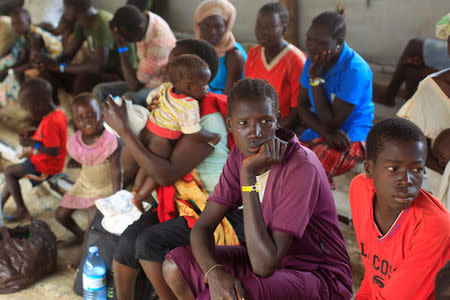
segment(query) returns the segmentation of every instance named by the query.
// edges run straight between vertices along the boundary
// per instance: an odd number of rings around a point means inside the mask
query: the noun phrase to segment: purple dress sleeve
[[[318,171],[315,165],[305,160],[301,162],[295,163],[295,159],[290,161],[286,166],[286,170],[281,183],[277,185],[273,192],[279,196],[272,198],[271,212],[267,212],[270,216],[266,222],[268,222],[268,226],[271,230],[276,231],[284,232],[297,238],[301,239],[306,228],[309,223],[311,218],[315,211],[319,195],[320,179]]]

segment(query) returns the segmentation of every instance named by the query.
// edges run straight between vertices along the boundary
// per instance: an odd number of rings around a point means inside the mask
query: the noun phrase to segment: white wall
[[[33,24],[38,24],[42,22],[50,22],[56,27],[62,14],[63,8],[63,0],[58,1],[52,0],[26,0],[24,6],[28,10],[31,15]]]
[[[341,0],[347,10],[346,18],[347,24],[347,43],[369,61],[381,63],[395,63],[409,39],[413,37],[435,37],[435,23],[450,11],[450,0],[346,0]],[[313,18],[324,10],[334,10],[338,1],[332,0],[300,0],[300,15],[298,22],[300,29],[300,43],[304,44],[306,32]],[[366,7],[369,1],[370,5]]]
[[[256,43],[253,32],[256,19],[256,14],[259,8],[270,0],[229,0],[236,8],[237,16],[233,32],[238,41],[251,42]],[[168,21],[173,30],[180,32],[193,32],[193,15],[198,4],[202,2],[201,0],[169,0],[169,9],[170,13],[167,21]]]
[[[109,11],[113,13],[114,13],[116,9],[126,4],[126,0],[93,0],[93,5],[98,8]]]

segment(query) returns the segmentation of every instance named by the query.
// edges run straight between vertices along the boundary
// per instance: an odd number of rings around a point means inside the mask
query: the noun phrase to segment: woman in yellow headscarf
[[[219,56],[219,67],[217,75],[210,83],[210,92],[227,94],[234,82],[244,77],[243,76],[244,67],[247,55],[241,44],[237,43],[231,31],[236,17],[236,9],[228,0],[204,0],[197,8],[194,14],[194,27],[195,33],[198,39],[202,39],[207,41],[214,46]]]

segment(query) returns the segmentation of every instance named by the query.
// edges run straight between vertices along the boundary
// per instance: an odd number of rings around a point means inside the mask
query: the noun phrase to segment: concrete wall
[[[369,61],[381,63],[395,63],[409,39],[413,37],[435,37],[435,23],[447,13],[450,12],[450,0],[445,0],[343,0],[342,2],[347,9],[346,19],[347,23],[347,43]],[[300,42],[302,46],[305,41],[305,34],[313,18],[324,10],[335,9],[338,0],[300,0],[300,9],[298,21],[300,28]]]
[[[270,1],[266,0],[229,0],[236,8],[237,16],[233,32],[238,41],[252,42],[256,43],[253,32],[256,20],[256,15],[258,8]],[[198,4],[202,2],[201,0],[169,0],[168,7],[170,13],[167,20],[174,31],[193,32],[193,15]]]
[[[126,0],[93,0],[93,3],[95,7],[110,11],[110,12],[114,13],[116,9],[126,4]]]
[[[400,55],[408,40],[413,37],[434,37],[435,23],[443,16],[450,11],[450,0],[341,0],[347,10],[346,18],[348,31],[347,42],[358,52],[369,61],[379,63],[394,64]],[[256,43],[253,32],[257,10],[269,0],[230,0],[236,7],[238,13],[235,26],[233,31],[238,41]],[[166,19],[174,31],[181,32],[193,33],[193,13],[201,0],[153,0],[157,1],[167,1],[166,5],[168,12]],[[313,18],[325,10],[334,10],[337,4],[338,0],[297,0],[299,4],[298,16],[296,16],[299,29],[300,48],[304,49],[305,34]],[[126,0],[94,0],[97,6],[113,11]]]

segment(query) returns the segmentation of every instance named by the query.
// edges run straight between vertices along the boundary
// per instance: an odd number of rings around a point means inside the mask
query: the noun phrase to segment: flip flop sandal
[[[17,222],[26,220],[26,219],[30,218],[30,214],[28,214],[24,216],[19,218],[20,217],[15,217],[8,214],[6,214],[2,217],[9,222]]]

